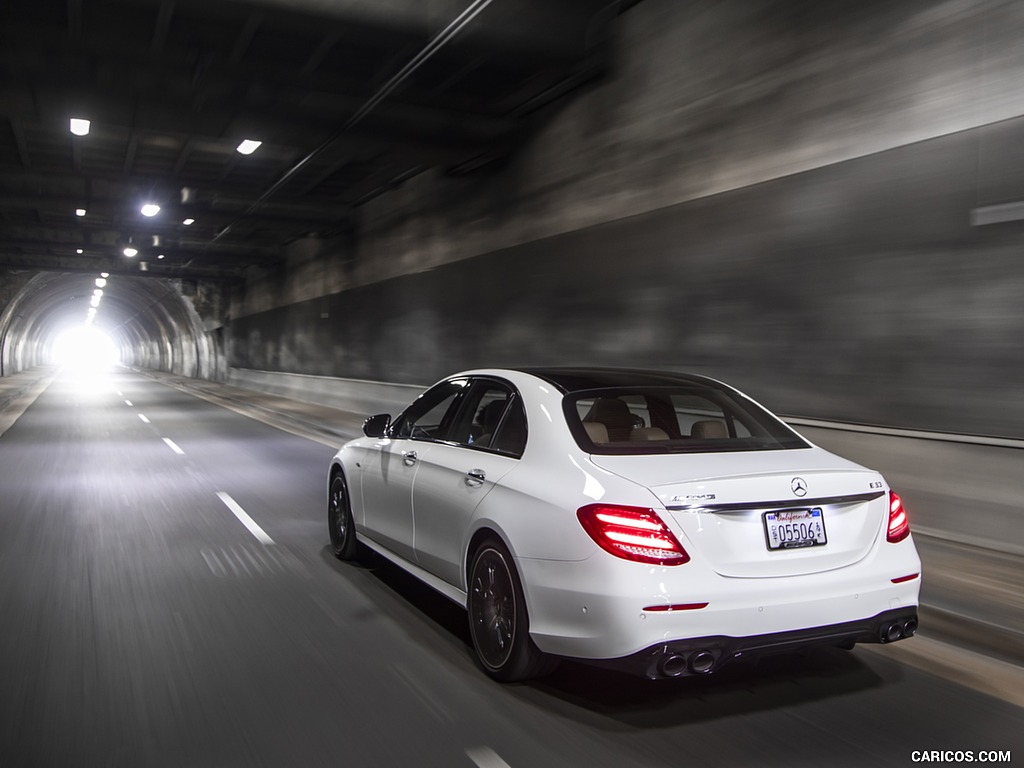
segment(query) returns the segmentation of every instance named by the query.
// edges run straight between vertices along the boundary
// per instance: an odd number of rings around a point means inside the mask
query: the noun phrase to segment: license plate
[[[822,510],[818,508],[767,512],[763,514],[766,542],[769,550],[802,548],[827,544]]]

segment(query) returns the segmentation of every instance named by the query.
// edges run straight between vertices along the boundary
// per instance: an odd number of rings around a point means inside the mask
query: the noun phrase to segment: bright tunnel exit
[[[94,371],[107,369],[119,363],[120,357],[117,346],[111,338],[101,331],[90,325],[72,329],[61,334],[54,342],[51,354],[51,362],[65,368]]]

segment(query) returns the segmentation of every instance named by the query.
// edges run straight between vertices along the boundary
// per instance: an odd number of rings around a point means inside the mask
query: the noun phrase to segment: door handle
[[[407,451],[402,453],[402,459],[403,463],[407,466],[412,466],[417,462],[418,458],[416,451]]]
[[[484,470],[480,469],[471,469],[466,474],[466,482],[469,483],[478,485],[484,483],[486,476]]]

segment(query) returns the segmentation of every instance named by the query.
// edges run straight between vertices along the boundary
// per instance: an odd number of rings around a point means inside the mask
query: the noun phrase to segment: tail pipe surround
[[[688,653],[681,653],[669,652],[660,659],[657,666],[658,672],[664,677],[679,677],[685,675],[701,675],[710,673],[714,667],[717,659],[715,654],[711,650],[701,649]]]
[[[912,616],[901,619],[897,619],[882,625],[879,631],[879,642],[884,643],[889,643],[911,637],[916,633],[918,624],[916,616]]]

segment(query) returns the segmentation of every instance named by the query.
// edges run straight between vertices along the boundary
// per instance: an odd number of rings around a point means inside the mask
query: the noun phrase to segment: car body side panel
[[[416,563],[451,585],[464,589],[464,557],[470,522],[477,507],[499,481],[517,466],[519,459],[461,446],[436,443],[420,462],[413,486],[413,507]],[[470,476],[471,471],[483,474],[482,481]]]
[[[361,528],[367,532],[376,540],[402,557],[411,560],[416,559],[413,548],[414,526],[412,511],[412,487],[419,465],[429,451],[430,443],[407,440],[377,439],[365,438],[363,444],[367,446],[361,460],[360,486],[363,511]],[[411,451],[416,451],[417,459],[413,462],[403,455]]]

